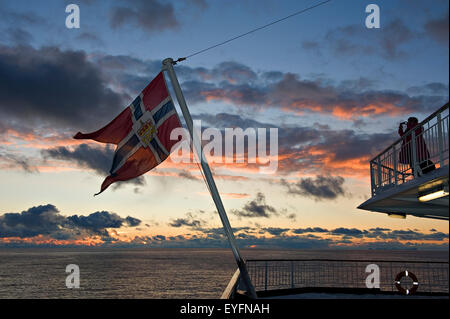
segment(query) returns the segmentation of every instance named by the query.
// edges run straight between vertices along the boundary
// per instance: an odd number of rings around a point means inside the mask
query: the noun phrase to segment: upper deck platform
[[[448,178],[449,174],[449,104],[447,103],[399,139],[392,144],[370,161],[371,189],[372,197],[360,205],[359,209],[385,213],[394,216],[406,217],[406,215],[413,215],[419,217],[442,219],[448,220],[449,216]]]

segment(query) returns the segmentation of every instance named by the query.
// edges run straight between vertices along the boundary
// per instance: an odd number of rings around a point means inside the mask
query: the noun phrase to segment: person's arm
[[[398,130],[398,134],[400,135],[401,138],[404,134],[403,127],[403,123],[400,123]]]

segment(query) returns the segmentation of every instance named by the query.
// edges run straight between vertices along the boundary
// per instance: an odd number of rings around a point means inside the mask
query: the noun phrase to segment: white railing
[[[449,159],[449,104],[447,103],[423,121],[413,129],[409,130],[404,136],[392,144],[370,161],[371,187],[372,197],[386,190],[414,179],[431,171],[448,165]]]

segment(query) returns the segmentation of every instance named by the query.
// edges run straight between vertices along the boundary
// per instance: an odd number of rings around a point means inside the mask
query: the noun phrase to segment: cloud
[[[124,223],[131,227],[135,227],[140,225],[141,223],[142,222],[138,219],[134,218],[130,216],[126,217],[124,222],[126,222]]]
[[[284,233],[290,230],[288,229],[290,228],[283,228],[269,227],[267,228],[263,228],[264,231],[270,234],[275,236],[279,236]]]
[[[193,103],[200,103],[212,101],[219,101],[232,104],[241,108],[245,106],[257,109],[272,108],[277,108],[283,111],[297,114],[312,113],[328,114],[340,119],[348,120],[363,117],[396,116],[407,113],[414,112],[429,113],[445,103],[448,93],[441,96],[420,95],[410,96],[404,92],[389,90],[376,90],[365,85],[361,86],[348,87],[348,81],[337,85],[333,85],[326,81],[317,80],[301,79],[297,74],[285,73],[278,81],[267,83],[259,81],[244,83],[234,83],[222,82],[218,83],[201,81],[187,81],[183,83],[184,92],[188,100]]]
[[[449,86],[445,84],[437,82],[433,82],[420,86],[414,86],[407,89],[408,94],[416,94],[414,95],[420,94],[441,95],[449,94],[448,93],[449,89]]]
[[[82,33],[75,38],[82,41],[84,41],[87,43],[88,43],[99,46],[100,45],[104,45],[104,44],[100,37],[95,34],[96,33],[90,32],[84,32]]]
[[[25,25],[30,26],[39,26],[46,25],[46,20],[42,17],[39,16],[32,12],[19,12],[10,10],[4,7],[0,6],[0,15],[2,16],[2,20],[12,23],[15,25],[19,25],[21,26]]]
[[[7,28],[3,34],[6,34],[6,39],[10,41],[12,43],[18,45],[26,45],[30,43],[33,39],[33,36],[27,31],[19,27],[16,27],[12,28]]]
[[[141,221],[130,216],[123,218],[114,213],[102,211],[93,213],[87,216],[73,215],[68,217],[61,215],[54,205],[44,205],[31,208],[20,213],[9,213],[0,215],[0,246],[16,247],[39,246],[57,246],[90,245],[94,238],[99,238],[96,243],[101,246],[118,247],[216,247],[225,248],[229,246],[222,227],[207,228],[205,221],[200,221],[196,214],[190,213],[184,218],[173,220],[171,226],[177,228],[187,226],[193,232],[171,236],[161,234],[153,235],[141,235],[124,239],[112,237],[118,233],[113,230],[123,227],[135,227],[140,225]],[[364,229],[340,227],[332,229],[327,229],[320,227],[294,228],[270,227],[259,227],[234,227],[233,231],[239,246],[244,247],[286,248],[307,249],[332,249],[347,248],[370,249],[448,249],[448,234],[434,230],[423,232],[419,230],[394,230],[379,227]]]
[[[76,131],[82,129],[96,129],[110,119],[112,114],[118,114],[123,105],[122,100],[124,96],[114,92],[109,88],[99,68],[88,60],[86,54],[82,51],[63,51],[55,47],[48,47],[37,49],[28,46],[8,47],[0,46],[0,109],[0,117],[10,122],[25,123],[32,128],[49,127]]]
[[[182,171],[178,173],[178,176],[189,180],[193,180],[198,181],[199,179],[194,176],[190,171],[186,170],[182,170]]]
[[[326,233],[330,232],[326,229],[319,227],[315,227],[313,228],[309,227],[307,228],[303,228],[293,229],[292,232],[296,234],[313,233]]]
[[[309,50],[315,54],[323,55],[323,51],[328,51],[332,54],[343,57],[356,56],[380,56],[387,60],[393,61],[408,57],[407,51],[402,46],[407,43],[416,38],[415,33],[402,20],[397,18],[383,26],[383,30],[389,30],[389,32],[381,32],[377,30],[369,30],[356,24],[348,25],[332,29],[333,30],[327,32],[322,40],[306,40],[302,42],[302,46],[305,50]]]
[[[191,67],[184,65],[178,66],[177,72],[185,95],[189,103],[193,104],[214,101],[229,103],[234,105],[241,109],[247,107],[254,109],[264,109],[271,108],[295,114],[314,113],[327,114],[343,120],[353,120],[363,117],[377,117],[384,116],[391,117],[413,113],[430,113],[445,103],[448,98],[448,92],[442,90],[438,92],[424,91],[420,94],[415,93],[411,95],[407,92],[390,90],[376,90],[374,82],[366,78],[348,79],[337,83],[327,78],[302,78],[297,74],[274,71],[256,71],[246,65],[231,61],[225,61],[210,68],[198,67]],[[154,60],[142,60],[125,56],[118,56],[98,55],[93,58],[115,84],[129,93],[135,94],[145,86],[149,77],[153,76],[160,70],[161,62]],[[386,41],[386,48],[391,45]]]
[[[315,179],[309,178],[303,178],[299,181],[295,183],[289,183],[282,179],[282,185],[287,188],[289,194],[298,195],[314,198],[316,200],[335,199],[339,196],[345,195],[345,191],[343,185],[345,181],[343,177],[337,176],[336,177],[330,176],[324,176],[318,175]]]
[[[2,168],[20,168],[24,170],[25,172],[30,173],[35,173],[39,172],[39,170],[36,165],[33,164],[33,160],[30,158],[21,155],[6,151],[1,147],[0,148],[0,165],[3,163]]]
[[[397,116],[412,113],[430,113],[445,103],[448,98],[448,93],[441,90],[439,94],[434,94],[430,91],[419,94],[410,95],[404,91],[384,90],[376,90],[373,82],[366,78],[344,80],[339,83],[335,83],[330,79],[324,78],[312,79],[302,78],[297,74],[274,71],[262,71],[258,72],[243,64],[231,61],[226,61],[209,68],[180,65],[177,70],[184,93],[189,103],[193,104],[214,101],[229,103],[241,108],[248,107],[256,109],[272,108],[296,114],[313,113],[328,114],[340,119],[350,120],[364,117]],[[128,88],[127,92],[136,93],[144,87],[149,78],[159,72],[161,65],[160,61],[150,60],[146,61],[125,56],[117,56],[99,55],[94,58],[117,87]],[[391,45],[386,42],[385,47]]]
[[[426,33],[439,43],[443,45],[448,48],[449,42],[449,13],[447,12],[443,17],[435,19],[429,20],[424,26]]]
[[[64,146],[43,150],[42,153],[45,158],[50,158],[72,162],[75,162],[78,166],[88,168],[93,170],[99,174],[103,175],[105,174],[109,174],[111,167],[114,154],[114,150],[108,145],[105,147],[94,147],[87,144],[82,144],[73,148],[65,147]]]
[[[46,205],[36,206],[20,213],[6,213],[0,216],[0,237],[3,238],[11,237],[28,238],[42,235],[51,237],[57,239],[76,239],[94,235],[100,235],[106,238],[109,237],[106,228],[119,228],[125,226],[133,227],[140,225],[140,220],[136,219],[132,217],[122,218],[115,213],[104,211],[93,213],[87,216],[72,215],[67,217],[60,214],[59,210],[54,205],[48,204]]]
[[[79,167],[91,169],[101,176],[105,176],[109,175],[115,151],[113,150],[111,146],[107,145],[103,147],[96,147],[85,144],[81,144],[71,148],[63,146],[40,151],[45,159],[51,158],[74,163]],[[118,185],[122,185],[126,183],[129,183],[137,185],[145,185],[145,178],[141,176],[125,182],[121,181]],[[121,186],[116,186],[116,188]]]
[[[1,216],[0,217],[0,233],[2,237],[32,237],[40,234],[47,235],[58,231],[59,226],[64,223],[65,218],[61,216],[55,206],[49,204],[30,208],[20,213],[7,213]]]
[[[311,173],[311,170],[325,174],[329,174],[338,169],[344,174],[367,174],[367,161],[391,141],[397,139],[395,132],[367,134],[353,130],[345,129],[337,130],[325,125],[315,123],[310,126],[290,125],[278,127],[279,146],[278,151],[278,173],[282,174],[295,172],[299,173],[307,170]],[[277,126],[272,124],[260,122],[238,115],[219,113],[213,115],[201,113],[201,114],[193,115],[194,119],[199,119],[214,127],[220,128],[224,137],[223,128],[231,127],[252,128],[269,128]],[[247,153],[247,144],[243,153]],[[251,168],[251,164],[247,164],[246,168]]]
[[[346,228],[340,227],[342,228],[337,228],[331,231],[330,230],[330,234],[335,235],[344,235],[350,237],[360,237],[366,233],[368,232],[366,231],[362,231],[358,229],[354,228],[348,229],[350,228]]]
[[[178,228],[184,226],[190,227],[194,229],[198,229],[206,224],[206,221],[202,220],[192,213],[187,213],[187,217],[185,218],[178,218],[169,223],[168,225],[172,227]]]
[[[408,55],[405,51],[401,50],[400,47],[402,44],[406,43],[414,38],[414,32],[410,30],[408,26],[404,22],[399,19],[397,19],[387,24],[386,28],[390,32],[381,32],[380,42],[382,50],[383,55],[387,58],[393,60],[402,58]]]
[[[234,215],[241,217],[251,217],[249,218],[258,217],[263,217],[268,218],[274,215],[279,215],[278,211],[272,206],[266,204],[265,196],[262,192],[258,192],[255,199],[251,201],[247,202],[241,210],[237,210],[235,209],[231,211]]]
[[[103,235],[108,237],[108,233],[106,232],[106,228],[119,228],[123,226],[137,226],[140,224],[140,220],[131,217],[123,218],[116,214],[105,211],[99,211],[91,214],[87,216],[81,216],[75,215],[67,217],[68,224],[77,227],[75,228],[85,229],[90,231],[95,234]]]
[[[118,28],[128,24],[132,27],[138,27],[149,33],[166,30],[167,29],[174,29],[179,26],[179,22],[175,16],[174,7],[169,3],[163,3],[157,0],[136,0],[132,1],[122,1],[126,2],[126,6],[116,6],[111,10],[110,25],[114,28]]]
[[[304,79],[295,74],[276,71],[258,72],[243,64],[227,61],[210,68],[179,66],[178,72],[185,94],[191,103],[213,100],[229,102],[241,109],[247,107],[260,109],[273,108],[294,114],[313,113],[327,114],[340,119],[351,120],[359,127],[358,131],[350,130],[338,130],[322,125],[301,126],[300,125],[279,126],[279,173],[300,172],[310,169],[325,176],[338,168],[344,174],[367,174],[367,160],[383,146],[397,138],[395,132],[368,134],[361,133],[361,118],[408,116],[414,113],[431,113],[448,98],[448,85],[436,82],[410,88],[408,92],[375,90],[371,81],[363,78],[343,81],[335,84],[329,79]],[[30,130],[38,137],[43,136],[41,127],[56,130],[56,134],[97,129],[106,123],[127,104],[121,101],[131,101],[130,96],[137,94],[160,69],[161,61],[137,59],[133,57],[93,54],[89,57],[82,51],[63,51],[53,48],[34,49],[27,47],[23,49],[0,47],[0,69],[7,68],[6,79],[2,78],[6,86],[0,87],[0,101],[0,134],[19,126],[21,131]],[[46,156],[68,161],[105,173],[112,158],[106,150],[81,148],[51,149]],[[193,116],[203,120],[216,127],[276,127],[274,124],[260,122],[234,114],[218,113],[213,115],[202,113]],[[52,84],[54,73],[70,77],[75,68],[78,74],[67,81],[62,80],[48,88],[45,83]],[[29,95],[27,87],[23,87],[23,80],[33,86]],[[192,179],[196,175],[182,172],[180,176]],[[83,154],[104,159],[90,161]],[[64,91],[69,91],[61,103],[57,102]],[[256,165],[247,165],[243,168],[257,169]]]

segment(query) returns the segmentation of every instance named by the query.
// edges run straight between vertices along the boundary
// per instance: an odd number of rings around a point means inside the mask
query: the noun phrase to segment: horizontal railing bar
[[[394,169],[389,167],[382,164],[381,163],[380,167],[386,169],[390,171],[395,171]],[[412,177],[412,174],[411,173],[407,173],[397,170],[398,173],[402,175],[407,175],[407,176],[411,175]]]
[[[413,261],[409,260],[409,261],[386,260],[379,260],[373,259],[369,260],[353,259],[247,259],[246,262],[273,262],[271,261],[277,262],[304,261],[312,261],[317,262],[315,261],[336,262],[378,262],[401,263],[409,263],[430,264],[447,264],[450,262],[440,261]]]

